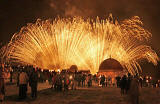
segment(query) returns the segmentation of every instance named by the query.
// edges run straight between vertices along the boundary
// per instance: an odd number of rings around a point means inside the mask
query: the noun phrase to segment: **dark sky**
[[[144,24],[145,28],[149,30],[153,35],[152,40],[151,38],[150,43],[153,49],[156,50],[157,54],[160,54],[160,0],[0,0],[0,42],[5,43],[7,43],[15,32],[18,32],[22,26],[24,26],[28,23],[33,23],[35,22],[37,18],[46,19],[50,18],[54,18],[58,16],[62,17],[75,16],[80,16],[94,18],[98,16],[101,18],[107,18],[109,13],[112,13],[114,17],[120,21],[124,19],[126,19],[136,15],[140,17]],[[150,67],[153,68],[152,64]]]

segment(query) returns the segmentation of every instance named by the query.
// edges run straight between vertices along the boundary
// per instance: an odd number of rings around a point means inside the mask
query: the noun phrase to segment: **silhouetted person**
[[[105,81],[105,85],[107,88],[108,84],[108,78],[106,76]]]
[[[109,75],[108,77],[108,85],[111,86],[112,84],[112,79]]]
[[[3,102],[5,95],[5,86],[4,73],[4,67],[2,66],[0,66],[0,102]]]
[[[62,91],[62,78],[60,74],[59,73],[56,77],[56,90],[58,91]]]
[[[121,78],[122,77],[118,76],[116,78],[116,83],[118,88],[120,88],[120,82]]]
[[[88,87],[91,87],[92,85],[92,77],[89,73],[88,78]]]
[[[129,95],[130,100],[131,104],[139,104],[139,100],[140,90],[138,78],[136,75],[132,80],[131,83],[128,95]]]
[[[105,88],[105,76],[103,75],[102,74],[100,82],[103,88],[104,86]]]
[[[143,86],[146,87],[147,87],[147,85],[146,81],[146,79],[147,81],[146,76],[144,76],[143,81]]]
[[[67,74],[65,74],[63,79],[64,81],[64,91],[68,91],[69,82],[69,78],[68,78]]]
[[[29,78],[29,84],[31,88],[31,97],[33,98],[37,98],[37,93],[38,79],[38,74],[35,68],[33,68],[33,70]]]
[[[23,69],[19,76],[19,98],[22,99],[26,98],[26,96],[27,92],[26,94],[27,90],[28,78],[28,77],[25,71],[23,70],[25,69]]]
[[[82,76],[79,72],[77,75],[77,77],[78,87],[80,87],[81,86]]]
[[[125,90],[127,83],[127,79],[126,75],[124,75],[121,80],[120,84],[121,92],[122,95],[125,94]]]
[[[130,73],[128,73],[127,83],[126,84],[126,89],[125,87],[126,94],[127,94],[130,88],[132,77]]]
[[[76,70],[75,73],[73,76],[72,86],[72,90],[76,90],[77,88],[78,83],[77,85],[78,79],[78,75]]]
[[[56,91],[56,73],[54,73],[52,77],[52,87],[50,88],[53,88],[53,86]]]
[[[13,75],[13,71],[10,71],[10,81],[12,84]]]
[[[143,87],[143,80],[141,76],[139,79],[139,83],[141,88]]]
[[[86,77],[84,73],[82,76],[82,87],[85,87],[85,83]]]
[[[20,72],[18,70],[17,77],[17,88],[19,85],[19,80]]]

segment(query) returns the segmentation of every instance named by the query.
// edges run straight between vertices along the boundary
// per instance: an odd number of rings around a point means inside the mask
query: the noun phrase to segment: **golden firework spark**
[[[29,64],[33,65],[38,66],[44,69],[63,69],[68,68],[72,65],[77,65],[79,69],[90,70],[92,74],[98,72],[99,66],[102,61],[106,59],[111,57],[115,59],[120,62],[123,67],[133,74],[141,69],[140,64],[139,66],[139,61],[145,59],[154,64],[157,64],[158,57],[156,53],[152,50],[150,46],[144,44],[152,37],[151,33],[144,29],[142,23],[139,18],[136,16],[130,19],[125,20],[119,23],[117,21],[113,22],[111,15],[110,18],[105,20],[101,20],[97,18],[96,21],[90,19],[86,20],[82,19],[83,18],[76,17],[72,19],[64,19],[58,18],[54,20],[49,20],[43,21],[39,20],[34,24],[29,24],[21,29],[19,33],[14,34],[8,46],[9,48],[8,52],[8,56],[10,59],[12,61],[25,64]]]

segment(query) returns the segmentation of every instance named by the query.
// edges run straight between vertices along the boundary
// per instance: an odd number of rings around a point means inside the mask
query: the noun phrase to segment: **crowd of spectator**
[[[132,98],[133,97],[137,97],[133,94],[131,94],[130,90],[130,89],[135,90],[138,90],[138,86],[137,89],[136,89],[135,85],[138,84],[139,87],[151,87],[153,88],[160,87],[160,80],[153,80],[152,77],[146,76],[142,77],[137,75],[136,76],[132,76],[131,74],[121,76],[117,76],[114,78],[110,76],[100,75],[97,74],[93,75],[89,73],[86,73],[82,71],[67,71],[69,70],[54,71],[42,69],[36,67],[30,66],[19,66],[21,65],[9,67],[4,65],[5,64],[1,64],[0,67],[0,101],[3,101],[5,94],[5,79],[8,78],[10,79],[10,83],[16,83],[19,88],[19,99],[25,99],[27,95],[28,85],[31,87],[31,97],[34,99],[38,98],[37,97],[37,89],[38,83],[44,83],[49,82],[50,86],[51,84],[51,89],[58,92],[71,90],[75,90],[80,87],[82,88],[87,87],[91,87],[96,85],[101,86],[104,88],[107,87],[117,87],[121,89],[121,93],[122,95],[130,93]],[[138,91],[137,94],[138,96]]]

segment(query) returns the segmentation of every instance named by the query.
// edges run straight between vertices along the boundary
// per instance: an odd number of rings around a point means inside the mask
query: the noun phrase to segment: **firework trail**
[[[16,62],[24,64],[34,65],[40,67],[44,69],[53,69],[51,70],[68,68],[72,65],[77,65],[79,69],[90,70],[92,74],[98,72],[99,66],[103,60],[110,58],[110,57],[115,59],[120,62],[123,67],[128,71],[133,74],[137,72],[141,71],[141,66],[140,68],[139,62],[144,59],[156,65],[158,60],[159,60],[157,54],[150,48],[152,47],[145,45],[151,37],[151,33],[143,28],[143,24],[137,16],[130,18],[132,19],[127,19],[119,23],[113,20],[111,14],[108,19],[104,20],[100,20],[98,17],[95,21],[90,19],[85,20],[79,17],[77,17],[70,19],[64,19],[58,18],[54,20],[49,20],[43,21],[38,19],[35,24],[29,24],[25,27],[21,28],[20,32],[13,35],[12,39],[8,45],[8,57],[11,62]]]

